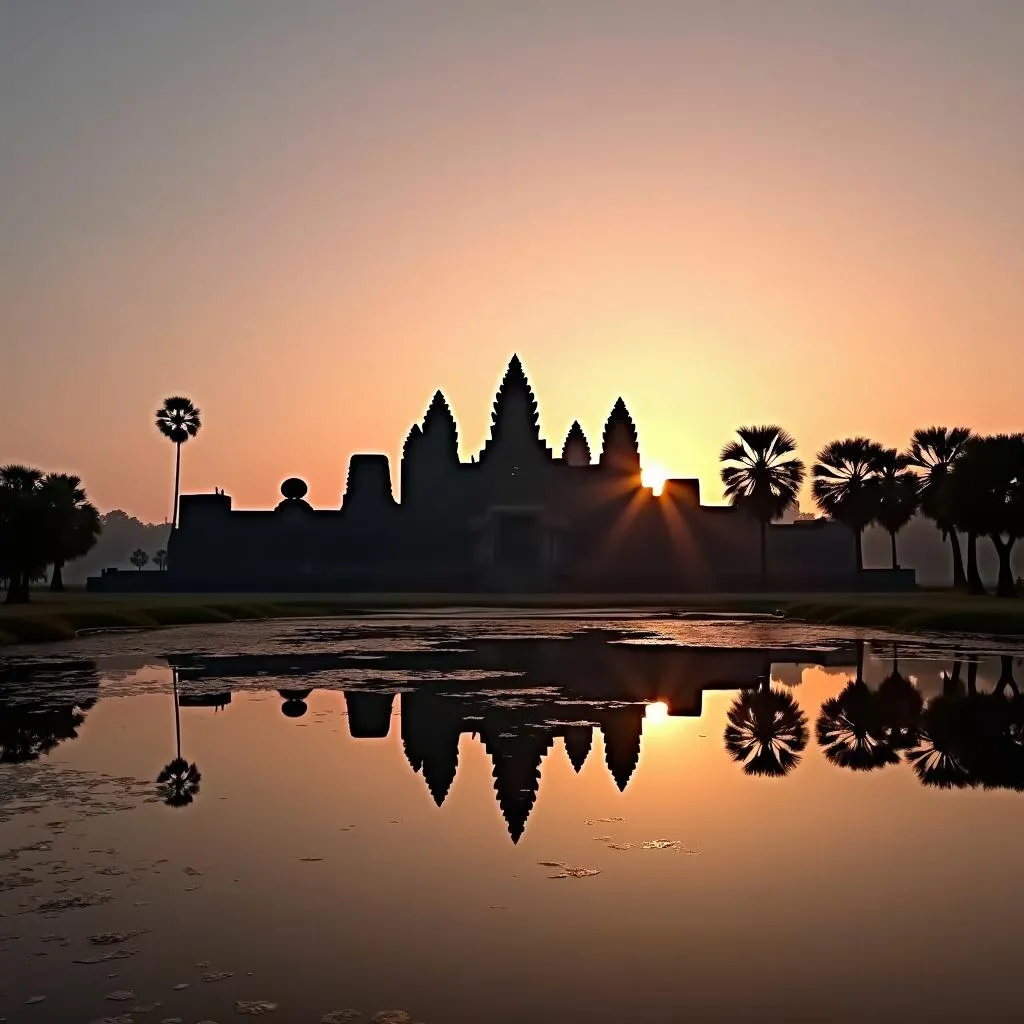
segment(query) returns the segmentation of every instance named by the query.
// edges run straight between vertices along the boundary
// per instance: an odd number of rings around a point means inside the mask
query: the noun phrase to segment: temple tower
[[[562,459],[567,465],[576,466],[586,466],[591,464],[591,452],[586,436],[579,422],[574,420],[568,431],[562,450]]]
[[[634,423],[621,396],[616,401],[607,420],[603,435],[600,462],[602,466],[624,473],[634,474],[639,478],[641,470],[638,436]]]
[[[436,391],[432,398],[421,425],[413,425],[404,443],[401,470],[402,504],[423,504],[442,494],[451,495],[451,488],[459,465],[457,424],[446,399],[441,391]]]
[[[479,457],[481,463],[497,458],[516,466],[532,456],[540,456],[550,459],[550,450],[540,437],[538,405],[518,355],[513,355],[494,399],[490,435]]]

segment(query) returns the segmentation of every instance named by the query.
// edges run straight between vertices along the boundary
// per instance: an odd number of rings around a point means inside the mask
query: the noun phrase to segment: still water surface
[[[774,622],[466,614],[259,623],[86,637],[68,644],[8,650],[0,660],[0,1022],[225,1022],[256,1014],[271,1022],[414,1021],[432,1024],[912,1020],[947,1021],[1019,1019],[1019,926],[1024,917],[1024,704],[1016,696],[1024,648],[979,638],[882,635]]]

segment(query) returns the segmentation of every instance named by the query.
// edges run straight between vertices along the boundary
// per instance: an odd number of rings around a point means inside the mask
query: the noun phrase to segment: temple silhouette
[[[395,498],[386,454],[352,454],[340,508],[314,510],[305,499],[306,482],[292,477],[281,486],[282,500],[272,511],[238,511],[226,493],[186,494],[180,499],[180,525],[170,538],[168,571],[160,573],[109,572],[89,582],[96,589],[163,589],[201,591],[265,591],[524,592],[551,590],[574,592],[665,592],[757,589],[760,585],[758,524],[732,507],[702,505],[697,479],[668,479],[660,496],[642,485],[639,434],[623,399],[616,400],[606,421],[596,458],[578,421],[572,424],[559,454],[540,435],[538,403],[519,358],[513,355],[494,398],[489,437],[477,456],[462,462],[456,420],[442,392],[435,393],[421,422],[413,425],[405,440],[400,465],[400,501]],[[836,523],[820,521],[770,526],[767,547],[771,586],[791,590],[856,589],[858,578],[849,532]],[[892,585],[881,572],[873,584]]]

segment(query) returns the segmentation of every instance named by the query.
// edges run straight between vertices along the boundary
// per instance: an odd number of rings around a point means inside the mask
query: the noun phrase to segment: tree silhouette
[[[758,521],[760,529],[760,574],[763,583],[767,577],[767,526],[796,504],[796,498],[805,476],[805,466],[795,455],[796,443],[793,437],[778,426],[739,427],[737,438],[724,446],[720,454],[722,480],[725,487],[725,496],[737,507],[751,515]]]
[[[161,770],[156,779],[157,793],[167,806],[178,808],[190,805],[199,793],[202,776],[195,763],[186,761],[181,754],[180,706],[178,695],[178,678],[177,669],[172,666],[172,690],[175,721],[176,751],[175,757]]]
[[[41,498],[48,518],[47,531],[50,544],[50,558],[53,568],[50,590],[58,593],[64,589],[62,572],[65,563],[88,553],[96,543],[102,527],[98,510],[88,500],[79,476],[53,472],[44,477],[41,484]]]
[[[876,693],[872,692],[863,681],[854,680],[837,696],[825,701],[816,723],[817,740],[828,760],[835,765],[857,771],[866,771],[898,763],[898,759],[888,739],[881,706]]]
[[[162,571],[165,569],[167,562],[167,553],[166,549],[161,548],[156,551],[153,560],[157,566],[158,570]]]
[[[180,396],[174,396],[166,399],[156,414],[156,425],[159,431],[175,445],[176,450],[174,495],[172,515],[172,529],[177,528],[180,479],[181,445],[196,436],[201,426],[200,410],[187,398]]]
[[[899,568],[897,549],[897,534],[910,521],[920,505],[918,476],[908,468],[911,463],[910,456],[899,453],[896,449],[885,449],[876,457],[874,469],[876,476],[874,487],[876,504],[874,520],[889,533],[891,548],[891,568]]]
[[[967,582],[962,554],[950,497],[950,475],[972,435],[967,427],[950,428],[934,426],[914,431],[909,452],[910,464],[923,471],[921,491],[921,509],[925,516],[933,520],[945,539],[949,538],[953,559],[953,584],[958,587],[965,586]]]
[[[865,528],[874,518],[877,506],[877,461],[884,451],[880,445],[865,438],[857,437],[833,442],[819,452],[813,471],[813,494],[820,508],[829,516],[847,526],[851,531],[855,540],[856,567],[859,572],[863,569],[862,533]]]
[[[48,525],[42,488],[43,474],[39,471],[23,465],[14,464],[0,468],[0,576],[7,580],[6,603],[27,603],[30,598],[30,582],[41,575],[49,561]]]
[[[897,646],[893,644],[892,669],[878,686],[877,697],[882,734],[889,747],[895,751],[914,747],[918,742],[923,706],[923,699],[917,687],[899,672]]]
[[[1017,540],[1024,535],[1024,434],[972,437],[951,475],[951,498],[956,522],[972,536],[988,536],[996,550],[999,566],[996,594],[1002,597],[1013,597],[1017,590],[1011,564],[1012,550]]]
[[[799,762],[808,740],[807,718],[790,693],[764,685],[754,689],[746,689],[736,697],[727,714],[727,724],[724,734],[725,746],[733,760],[742,764],[745,774],[778,777],[788,774]]]
[[[143,549],[139,548],[132,552],[130,557],[130,561],[140,572],[149,561],[149,556]]]

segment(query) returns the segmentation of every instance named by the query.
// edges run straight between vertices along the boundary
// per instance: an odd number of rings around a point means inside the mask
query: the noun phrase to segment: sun
[[[669,716],[669,709],[668,704],[664,701],[658,701],[646,705],[644,711],[645,718],[648,723],[655,724],[659,724],[668,720]]]
[[[665,467],[657,463],[643,466],[641,473],[641,481],[644,486],[652,489],[653,492],[656,496],[661,494],[665,483],[671,473]]]

